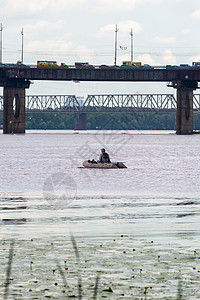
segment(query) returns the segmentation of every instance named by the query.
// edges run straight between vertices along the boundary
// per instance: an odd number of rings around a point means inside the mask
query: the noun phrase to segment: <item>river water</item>
[[[0,277],[0,295],[6,299],[124,299],[199,299],[200,261],[200,188],[199,190],[200,166],[199,160],[200,138],[198,134],[190,136],[178,136],[172,131],[29,131],[24,135],[4,135],[0,131],[0,221],[1,231],[0,258],[1,262]],[[112,161],[124,161],[128,169],[99,170],[82,168],[82,162],[87,159],[98,159],[101,147],[105,147]],[[11,266],[11,275],[7,274]],[[5,290],[6,281],[9,285]],[[95,291],[95,282],[98,286]],[[8,262],[10,252],[10,265]]]

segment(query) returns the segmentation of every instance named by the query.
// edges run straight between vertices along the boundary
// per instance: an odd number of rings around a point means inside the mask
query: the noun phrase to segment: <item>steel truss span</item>
[[[176,110],[176,100],[173,94],[122,94],[120,95],[88,95],[85,101],[81,103],[78,97],[74,95],[30,95],[26,96],[26,112],[54,112],[56,111],[61,112],[67,112],[71,113],[78,112],[133,112],[134,110],[139,111],[158,111],[156,112]],[[200,94],[194,94],[193,99],[193,106],[194,110],[200,111]],[[0,96],[0,110],[3,110],[3,96]]]
[[[135,109],[140,110],[155,110],[155,111],[176,109],[176,101],[173,95],[161,94],[123,94],[119,95],[88,95],[83,105],[83,111],[94,111],[98,112],[105,111],[124,111],[131,112]]]

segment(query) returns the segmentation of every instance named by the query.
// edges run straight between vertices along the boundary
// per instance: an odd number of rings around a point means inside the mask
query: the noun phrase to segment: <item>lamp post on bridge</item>
[[[131,63],[132,63],[134,59],[133,54],[133,29],[132,27],[130,32],[131,40]]]
[[[119,30],[117,26],[117,25],[116,23],[115,36],[115,54],[114,61],[114,65],[116,65],[117,59],[117,34]]]
[[[24,51],[23,46],[24,41],[23,43],[24,36],[23,27],[21,31],[22,39],[22,43],[21,48],[22,46],[21,51],[21,63],[23,63],[24,56],[23,51]]]

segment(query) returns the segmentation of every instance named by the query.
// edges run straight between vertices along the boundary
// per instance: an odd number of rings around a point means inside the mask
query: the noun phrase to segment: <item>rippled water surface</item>
[[[68,297],[90,299],[199,299],[200,261],[200,165],[199,161],[200,135],[186,136],[178,136],[171,132],[139,132],[107,131],[103,132],[43,131],[32,131],[24,135],[0,135],[0,211],[1,241],[0,250],[1,270],[0,295],[8,294],[8,299],[63,299]],[[97,159],[102,146],[106,148],[113,161],[124,161],[128,169],[118,169],[106,170],[82,168],[82,162],[87,159]],[[8,291],[5,290],[6,276],[10,246],[12,260]],[[78,291],[78,282],[81,287]]]

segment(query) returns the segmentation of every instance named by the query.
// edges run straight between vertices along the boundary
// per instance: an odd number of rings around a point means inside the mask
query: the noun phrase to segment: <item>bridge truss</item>
[[[44,111],[48,110],[59,111],[75,111],[75,112],[80,110],[80,105],[75,95],[47,95],[42,95],[38,96],[26,96],[26,109],[32,111],[37,110]]]
[[[176,100],[173,94],[123,94],[119,95],[88,95],[84,102],[79,100],[75,95],[26,95],[26,112],[72,112],[70,113],[79,112],[117,112],[124,111],[122,112],[145,111],[154,111],[159,112],[168,111],[174,111],[176,108]],[[194,94],[193,99],[193,107],[195,111],[200,111],[200,94]],[[3,110],[3,96],[0,96],[0,110]]]
[[[153,110],[157,111],[162,110],[176,109],[176,101],[173,95],[163,94],[123,94],[119,95],[89,95],[86,99],[83,105],[83,111],[95,111],[99,112],[112,110],[113,111],[132,111],[133,109],[142,110]]]

